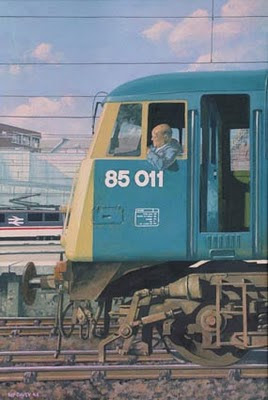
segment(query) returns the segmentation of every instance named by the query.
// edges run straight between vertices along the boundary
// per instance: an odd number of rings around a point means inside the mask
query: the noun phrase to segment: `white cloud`
[[[21,117],[56,116],[67,116],[70,114],[75,114],[74,108],[74,100],[70,97],[64,97],[56,99],[52,99],[44,97],[38,97],[36,98],[29,98],[27,102],[19,105],[12,110],[5,110],[6,114],[10,115],[10,118],[6,119],[6,123],[12,125],[17,126],[28,129],[35,130],[42,132],[49,130],[51,126],[55,126],[55,130],[62,125],[67,123],[63,118],[58,120],[51,118],[52,119],[18,118]]]
[[[175,54],[182,56],[186,56],[188,54],[190,57],[196,50],[196,48],[205,48],[209,45],[210,39],[210,22],[208,13],[206,10],[198,9],[189,16],[194,18],[188,18],[177,24],[169,35],[168,38],[168,42],[171,48]],[[201,17],[200,19],[196,19],[196,17]]]
[[[247,47],[247,40],[244,41],[240,41],[231,46],[229,44],[221,47],[218,51],[216,49],[213,53],[213,62],[218,61],[218,63],[210,63],[210,53],[200,55],[195,61],[195,63],[189,65],[185,70],[188,71],[208,71],[238,69],[253,69],[257,67],[253,64],[245,66],[239,62],[242,60],[246,61],[251,60],[263,60],[263,43],[261,40],[257,40],[254,47]],[[232,64],[225,63],[232,60]]]
[[[31,56],[36,59],[40,61],[47,62],[58,62],[62,58],[62,54],[58,52],[55,52],[54,53],[52,44],[48,43],[41,43],[31,52]]]
[[[159,40],[163,35],[164,34],[171,30],[173,27],[174,26],[170,23],[164,20],[160,20],[162,21],[159,21],[149,28],[143,31],[142,34],[144,36],[148,39],[155,41]]]
[[[54,51],[52,44],[48,43],[40,43],[33,51],[29,50],[24,53],[24,63],[34,58],[39,61],[44,62],[59,62],[62,58],[62,53]],[[28,65],[22,66],[14,64],[10,66],[4,67],[0,67],[0,74],[7,73],[14,76],[21,74],[23,72],[32,72],[32,67]]]
[[[195,50],[195,46],[203,47],[208,46],[210,39],[210,22],[208,10],[198,9],[188,17],[176,24],[172,24],[166,20],[161,20],[142,32],[142,35],[154,42],[165,38],[171,50],[176,54],[182,57],[193,55],[191,49]]]
[[[247,47],[254,46],[252,43],[253,36],[267,26],[265,19],[261,19],[257,20],[253,18],[251,19],[231,19],[227,16],[246,16],[267,15],[268,11],[268,4],[267,0],[229,0],[221,7],[221,16],[225,18],[218,21],[214,26],[214,31],[215,39],[219,41],[227,40],[233,38],[237,38],[237,34],[238,35],[248,36],[248,43]],[[232,42],[228,44],[232,46]],[[267,10],[265,13],[265,9]]]
[[[12,75],[19,75],[21,72],[21,67],[18,65],[11,65],[8,69],[9,73]]]
[[[268,9],[268,4],[267,0],[228,0],[222,7],[221,11],[221,15],[226,17],[228,16],[232,16],[259,15],[263,15],[263,14],[267,15]]]
[[[243,26],[240,21],[234,20],[223,22],[218,22],[218,23],[214,25],[214,37],[216,37],[221,40],[228,40],[242,32],[243,28]]]
[[[245,18],[228,18],[228,16],[240,16],[247,15],[252,16],[268,14],[268,0],[226,0],[221,8],[220,13],[223,18],[214,20],[213,41],[213,61],[239,61],[262,60],[267,58],[265,32],[267,28],[265,19]],[[157,30],[157,23],[146,30],[148,39],[154,41],[162,35],[171,52],[177,56],[178,61],[182,61],[195,60],[200,63],[210,60],[211,36],[211,20],[209,12],[204,9],[196,9],[189,17],[184,19],[173,25],[169,24],[169,29],[165,31]],[[163,20],[160,25],[164,27],[168,22]],[[190,65],[189,69],[194,70],[193,65]],[[203,69],[204,65],[196,68],[197,69]],[[158,31],[158,36],[153,34]],[[221,64],[220,69],[225,68]],[[214,64],[215,69],[219,67]]]
[[[31,98],[12,109],[9,107],[2,107],[2,113],[11,117],[5,119],[4,123],[23,128],[37,131],[42,133],[42,137],[48,133],[49,135],[62,136],[60,137],[75,135],[87,132],[91,132],[90,119],[77,119],[53,118],[56,116],[68,117],[81,115],[81,104],[71,97],[52,98],[41,97]],[[47,116],[51,118],[31,118],[31,116],[35,117],[42,116]],[[21,117],[30,117],[28,118],[18,118]]]
[[[211,57],[210,53],[206,53],[208,54],[204,54],[200,56],[199,56],[195,62],[201,64],[191,64],[184,70],[189,71],[206,70],[207,70],[207,66],[210,65],[206,63],[209,63],[211,61]]]
[[[7,74],[9,74],[15,76],[21,74],[21,73],[23,69],[21,66],[17,65],[12,65],[8,66],[4,66],[0,67],[0,75]]]
[[[213,56],[215,60],[219,61],[223,61],[223,63],[219,63],[217,64],[211,63],[211,57],[210,53],[204,54],[199,56],[195,61],[196,62],[188,65],[185,69],[185,71],[214,71],[219,70],[217,71],[232,69],[241,69],[241,65],[240,67],[239,64],[225,64],[224,61],[229,60],[234,60],[233,54],[233,50],[225,49],[224,51],[218,52],[214,52]],[[243,56],[242,51],[236,51],[236,55],[237,61]]]
[[[70,97],[65,97],[58,99],[51,99],[44,97],[40,97],[36,98],[30,98],[27,103],[17,106],[9,115],[16,116],[26,116],[55,115],[64,114],[68,113],[68,108],[73,106],[73,99]]]
[[[210,42],[210,27],[211,23],[209,17],[208,10],[198,9],[189,16],[191,18],[186,18],[176,24],[171,24],[170,22],[163,20],[158,22],[142,32],[143,36],[152,41],[156,41],[160,39],[165,39],[172,52],[182,58],[188,57],[188,58],[193,58],[196,54],[196,49],[199,48],[206,49]]]

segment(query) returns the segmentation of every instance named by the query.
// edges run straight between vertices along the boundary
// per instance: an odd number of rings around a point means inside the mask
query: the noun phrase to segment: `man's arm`
[[[167,169],[170,165],[172,165],[175,160],[178,153],[179,153],[178,149],[172,148],[173,147],[168,147],[162,151],[158,153],[156,152],[154,148],[150,148],[149,152],[148,153],[147,159],[156,169],[161,170]]]

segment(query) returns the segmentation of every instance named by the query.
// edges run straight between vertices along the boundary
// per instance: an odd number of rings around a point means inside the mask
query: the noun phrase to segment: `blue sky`
[[[78,135],[86,135],[90,133],[91,119],[53,119],[52,116],[91,116],[91,98],[72,97],[93,95],[102,90],[108,92],[121,83],[145,75],[168,72],[201,70],[266,68],[268,63],[248,64],[194,64],[208,62],[211,58],[211,22],[212,0],[4,0],[0,1],[0,82],[1,115],[11,115],[11,118],[0,118],[0,122],[37,130],[45,134],[59,136]],[[222,18],[214,19],[213,52],[213,62],[263,61],[268,59],[267,25],[268,26],[268,0],[214,0],[214,15]],[[115,65],[55,65],[55,63],[71,63],[74,62],[86,63],[99,62],[103,63],[116,62],[175,62],[179,64]],[[14,118],[18,116],[39,116],[50,116],[51,119]],[[34,96],[39,97],[14,97],[17,95]],[[131,17],[129,18],[102,18],[104,17]],[[35,63],[45,63],[45,65],[32,65]],[[18,63],[30,63],[30,65],[22,65]],[[36,18],[45,16],[54,18]],[[64,16],[73,18],[55,18]]]

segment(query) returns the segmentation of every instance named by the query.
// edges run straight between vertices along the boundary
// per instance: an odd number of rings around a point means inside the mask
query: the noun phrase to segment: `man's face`
[[[164,133],[160,130],[154,129],[152,132],[152,138],[153,146],[157,148],[158,148],[164,145],[165,143],[165,137]]]

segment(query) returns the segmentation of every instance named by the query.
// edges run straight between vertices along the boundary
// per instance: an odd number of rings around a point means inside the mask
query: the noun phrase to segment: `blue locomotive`
[[[228,365],[240,359],[248,349],[267,346],[267,275],[265,267],[267,256],[267,162],[268,153],[267,136],[267,71],[173,73],[146,77],[129,82],[112,91],[105,100],[96,135],[87,157],[82,163],[79,175],[62,239],[67,261],[58,262],[53,279],[41,279],[41,287],[59,287],[60,299],[64,291],[69,292],[75,323],[88,327],[88,336],[94,335],[98,318],[103,314],[105,322],[104,337],[100,345],[100,359],[105,360],[105,347],[116,339],[122,342],[121,352],[126,354],[133,351],[133,341],[139,337],[144,352],[152,352],[153,335],[156,330],[166,346],[174,349],[185,358],[194,362],[211,365]],[[30,262],[25,273],[24,291],[30,303],[36,286],[35,267]],[[111,316],[118,319],[119,327],[116,333],[109,335],[109,323]],[[66,310],[58,306],[58,319],[61,335],[65,334],[62,323]],[[111,313],[114,298],[130,299]],[[96,301],[99,305],[95,314],[85,306],[85,301]]]

